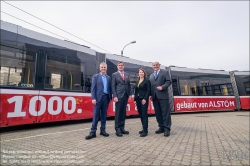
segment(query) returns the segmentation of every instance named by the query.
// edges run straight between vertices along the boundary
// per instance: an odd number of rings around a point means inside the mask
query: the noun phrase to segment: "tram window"
[[[64,90],[68,90],[81,91],[83,90],[82,79],[81,81],[82,77],[83,64],[77,59],[66,59],[69,57],[62,55],[47,55],[46,68],[45,88],[51,89]]]
[[[59,74],[51,73],[51,80],[52,86],[53,84],[55,89],[61,88],[60,87],[61,83],[61,75]]]
[[[249,95],[250,93],[250,82],[244,82],[244,85],[246,93],[247,94]]]
[[[227,81],[226,80],[214,79],[213,78],[213,83],[212,88],[214,96],[215,95],[219,95],[219,96],[223,95],[227,96],[229,95],[233,95],[233,91],[231,83],[227,83]]]
[[[87,76],[85,83],[86,88],[86,92],[89,93],[91,92],[92,78],[92,76]]]
[[[172,76],[172,81],[173,95],[175,96],[179,96],[180,95],[178,87],[178,83],[177,78],[173,78]]]
[[[180,87],[181,95],[196,95],[198,94],[196,85],[195,80],[184,80],[180,79],[179,81]]]
[[[228,83],[227,86],[228,91],[228,95],[234,95],[231,83]]]
[[[211,89],[210,82],[207,80],[199,80],[198,83],[199,81],[198,91],[199,95],[212,95],[212,90]]]
[[[222,95],[221,90],[219,85],[214,85],[213,87],[213,91],[214,95]]]
[[[34,64],[36,53],[32,52],[27,52],[23,50],[14,49],[1,46],[1,55],[0,57],[1,65],[0,86],[8,86],[17,87],[24,88],[22,87],[29,88],[33,88],[34,86],[34,80],[35,62]]]
[[[220,86],[222,90],[222,94],[224,95],[228,95],[228,89],[226,85],[220,85]]]

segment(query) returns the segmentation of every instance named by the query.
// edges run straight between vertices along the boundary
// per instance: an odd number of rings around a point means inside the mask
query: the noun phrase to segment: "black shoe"
[[[108,132],[107,134],[105,130],[104,130],[100,132],[100,135],[104,135],[102,136],[107,137],[109,136]]]
[[[164,133],[164,129],[160,128],[154,132],[157,134]]]
[[[170,132],[169,131],[165,131],[164,134],[165,138],[166,137],[170,136]]]
[[[120,129],[118,129],[116,130],[116,134],[118,137],[122,137],[123,136]]]
[[[146,130],[143,130],[139,131],[139,134],[142,134],[143,132],[148,133],[148,132],[147,128]]]
[[[129,134],[129,131],[123,130],[125,129],[121,129],[121,133],[124,134]]]
[[[90,132],[90,134],[84,138],[87,140],[91,139],[96,137],[96,133]]]
[[[147,133],[143,132],[140,134],[140,137],[144,137],[147,136]]]

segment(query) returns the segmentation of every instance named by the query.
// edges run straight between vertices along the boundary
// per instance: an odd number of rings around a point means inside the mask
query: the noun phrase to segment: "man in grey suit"
[[[124,72],[124,63],[122,62],[118,62],[117,65],[118,71],[112,74],[112,91],[115,103],[115,125],[116,135],[119,137],[123,136],[123,134],[129,134],[129,132],[124,129],[125,125],[126,114],[126,110],[128,99],[131,95],[131,89],[130,82],[130,78],[128,73]]]
[[[164,136],[167,137],[170,135],[171,125],[171,116],[169,104],[168,88],[171,84],[171,81],[169,73],[165,70],[160,69],[160,65],[159,62],[154,62],[152,66],[155,72],[150,75],[151,89],[151,97],[150,97],[153,102],[156,118],[159,128],[155,133],[157,134],[164,133]]]

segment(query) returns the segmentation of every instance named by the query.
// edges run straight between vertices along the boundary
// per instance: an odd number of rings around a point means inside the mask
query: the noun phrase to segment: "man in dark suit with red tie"
[[[123,136],[123,134],[129,134],[129,131],[126,131],[125,129],[126,109],[128,101],[128,98],[131,97],[131,93],[130,78],[128,73],[124,72],[124,62],[118,62],[117,65],[118,71],[112,74],[112,89],[115,105],[115,125],[116,135],[119,137]]]
[[[106,125],[106,120],[108,105],[112,98],[111,80],[109,76],[107,75],[106,74],[107,68],[107,64],[103,62],[103,63],[100,64],[100,73],[94,75],[92,78],[91,92],[92,102],[94,105],[94,110],[92,124],[91,130],[89,135],[84,138],[89,139],[91,139],[96,137],[96,134],[97,126],[99,119],[101,113],[101,120],[100,135],[107,137],[110,135],[105,131]]]

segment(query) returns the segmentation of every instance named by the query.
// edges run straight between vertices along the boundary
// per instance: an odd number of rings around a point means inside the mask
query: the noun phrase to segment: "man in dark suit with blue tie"
[[[154,132],[157,134],[164,133],[165,138],[166,137],[170,136],[171,124],[171,116],[169,104],[169,99],[168,88],[171,84],[171,79],[169,73],[165,70],[160,69],[160,65],[159,62],[154,62],[152,66],[154,73],[151,74],[149,80],[150,78],[151,86],[151,96],[150,98],[152,99],[156,117],[156,119],[158,123],[159,129]]]
[[[85,139],[91,139],[96,137],[96,134],[97,126],[100,114],[101,114],[101,120],[100,135],[107,137],[110,135],[105,131],[106,125],[106,119],[108,106],[110,101],[111,101],[112,97],[111,79],[110,78],[108,75],[106,75],[107,68],[107,64],[103,62],[100,65],[100,73],[94,75],[92,78],[91,92],[92,102],[94,105],[94,110],[92,124],[91,130],[89,135],[85,137],[87,138]]]
[[[130,78],[128,73],[124,72],[124,64],[123,62],[119,62],[118,61],[117,66],[118,71],[112,74],[112,91],[114,99],[115,105],[115,125],[116,135],[119,137],[123,136],[123,134],[129,134],[129,131],[126,131],[124,127],[125,127],[126,111],[127,104],[128,102],[128,98],[131,97],[131,91]]]

